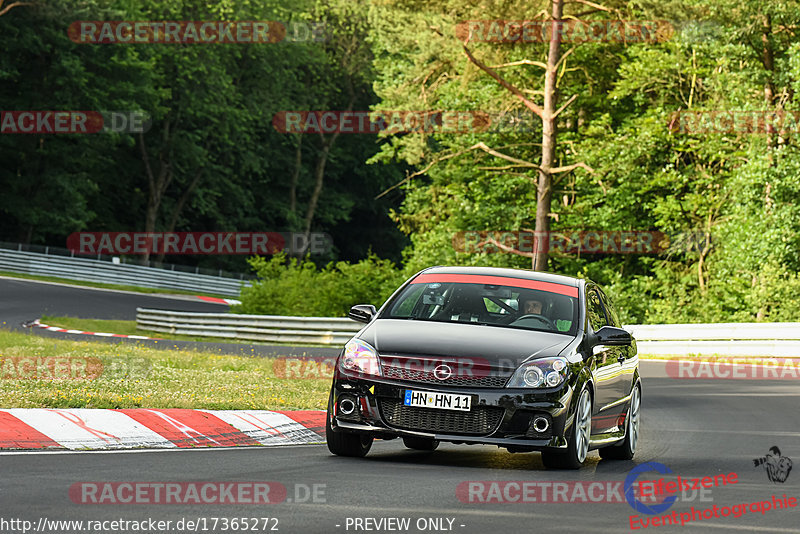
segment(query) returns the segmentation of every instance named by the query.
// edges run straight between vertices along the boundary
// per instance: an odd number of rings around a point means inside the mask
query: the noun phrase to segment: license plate
[[[411,390],[405,390],[404,405],[418,407],[435,408],[462,411],[470,411],[471,396],[467,395],[462,395]]]

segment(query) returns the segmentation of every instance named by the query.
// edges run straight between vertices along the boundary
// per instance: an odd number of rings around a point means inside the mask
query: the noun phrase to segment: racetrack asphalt
[[[764,468],[753,463],[776,445],[787,459],[800,462],[800,385],[797,380],[694,380],[668,378],[663,363],[643,361],[641,365],[643,380],[642,434],[634,461],[605,461],[592,451],[584,467],[576,471],[545,470],[538,453],[512,454],[491,446],[443,445],[433,453],[409,451],[400,440],[378,441],[364,460],[331,456],[324,445],[259,448],[115,452],[0,452],[0,532],[19,532],[1,521],[21,518],[37,524],[39,520],[171,520],[170,532],[190,532],[191,528],[175,529],[178,520],[204,521],[198,532],[234,532],[222,529],[221,519],[277,517],[279,533],[412,532],[505,533],[570,532],[602,533],[631,531],[630,516],[646,517],[625,502],[491,503],[463,502],[456,493],[460,484],[471,481],[553,482],[557,481],[622,482],[635,465],[656,461],[671,469],[671,474],[643,473],[642,480],[700,477],[737,473],[737,482],[702,494],[689,490],[664,514],[763,501],[785,495],[800,500],[800,473],[796,467],[783,483],[771,483]],[[87,482],[195,482],[272,481],[286,486],[288,500],[275,504],[79,504],[70,499],[69,490],[74,483]],[[99,295],[95,301],[80,302],[90,296],[49,288],[37,290],[0,281],[0,321],[33,319],[31,309],[47,314],[97,317],[100,309],[116,318],[130,318],[123,309],[144,306],[213,310],[209,304],[158,300],[158,304],[141,303],[153,296]],[[683,525],[639,528],[648,532],[800,532],[800,507],[709,519]],[[410,518],[408,530],[354,528],[358,518],[362,527],[375,525],[364,518]],[[419,529],[416,521],[428,518],[452,518],[439,529]],[[254,532],[270,532],[275,522],[258,522]],[[317,484],[317,503],[302,499]],[[122,532],[109,526],[96,532]],[[75,530],[50,528],[49,532],[69,532]],[[217,529],[210,528],[217,517]]]
[[[164,341],[106,338],[50,331],[38,328],[24,328],[22,324],[39,318],[44,315],[77,317],[91,319],[136,320],[136,307],[196,312],[220,313],[228,310],[228,305],[205,302],[188,295],[161,295],[91,288],[55,283],[0,277],[0,327],[60,339],[114,343],[134,343],[159,348],[164,347]],[[340,349],[327,347],[299,347],[259,344],[177,341],[169,340],[169,347],[207,351],[228,354],[239,354],[251,356],[289,356],[308,355],[326,357],[336,356]]]
[[[800,473],[792,472],[784,483],[770,483],[763,467],[755,467],[753,460],[766,454],[771,446],[779,446],[782,454],[797,461],[800,456],[798,401],[800,388],[793,382],[729,380],[677,380],[663,376],[655,363],[644,363],[643,435],[634,462],[601,460],[593,451],[580,471],[544,470],[538,453],[512,454],[491,446],[443,445],[433,454],[407,450],[399,440],[376,441],[366,459],[333,457],[324,445],[262,448],[113,453],[1,453],[0,501],[4,518],[77,520],[152,519],[176,522],[181,519],[277,517],[280,532],[307,533],[368,532],[421,532],[414,523],[423,518],[453,518],[452,531],[460,533],[619,532],[630,531],[630,516],[639,515],[628,503],[464,503],[456,495],[458,485],[467,481],[622,481],[636,464],[658,461],[672,470],[672,474],[644,473],[641,479],[703,477],[737,472],[737,482],[705,492],[688,491],[667,513],[726,506],[772,499],[772,495],[800,498]],[[289,500],[319,483],[318,502],[284,502],[259,506],[242,504],[75,504],[68,495],[70,485],[86,481],[194,482],[269,481],[284,484]],[[648,532],[798,532],[798,507],[705,520],[680,526],[648,527]],[[365,518],[410,517],[412,527],[406,530],[354,530],[354,519]]]

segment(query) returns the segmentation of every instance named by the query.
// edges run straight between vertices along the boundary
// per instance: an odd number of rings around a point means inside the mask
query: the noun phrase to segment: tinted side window
[[[616,311],[607,295],[599,289],[599,293],[606,311],[611,326],[621,327],[620,321]]]
[[[594,288],[587,291],[587,314],[590,325],[593,330],[596,331],[600,328],[608,325],[601,300],[601,299],[598,293]]]

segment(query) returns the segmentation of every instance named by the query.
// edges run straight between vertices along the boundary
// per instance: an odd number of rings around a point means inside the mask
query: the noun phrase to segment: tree
[[[538,171],[538,177],[533,250],[529,253],[509,247],[492,239],[493,244],[508,252],[531,256],[533,270],[548,270],[549,240],[554,174],[570,172],[578,168],[583,168],[591,172],[591,168],[583,162],[560,167],[554,167],[557,146],[558,116],[578,97],[574,94],[563,106],[557,109],[558,101],[557,72],[566,56],[561,56],[562,36],[561,28],[564,24],[564,0],[551,0],[551,17],[548,21],[551,25],[549,44],[546,63],[530,61],[516,63],[538,65],[545,70],[543,94],[543,106],[539,106],[525,96],[521,90],[508,82],[494,70],[477,59],[465,43],[464,50],[469,60],[497,81],[501,86],[519,99],[532,112],[542,120],[542,131],[541,156],[537,166],[495,152],[491,154],[513,162],[508,168],[534,166]],[[502,66],[515,65],[511,63]]]
[[[4,6],[6,0],[0,0],[0,16],[7,14],[12,8],[23,6],[32,5],[32,2],[19,2],[21,1],[12,2]]]
[[[5,110],[120,110],[141,108],[133,104],[147,100],[147,66],[131,47],[96,47],[79,45],[68,40],[63,21],[85,18],[89,11],[82,1],[66,0],[58,3],[37,4],[0,18],[0,33],[3,37],[5,54],[0,59],[0,99]],[[0,231],[3,239],[25,243],[45,243],[62,246],[69,233],[86,228],[97,214],[105,211],[111,193],[103,186],[114,176],[119,177],[114,156],[120,147],[131,141],[130,136],[115,134],[70,135],[36,134],[24,135],[4,134],[0,136],[0,155],[4,162],[0,175],[0,209],[2,224]],[[120,18],[120,11],[108,6],[94,6],[94,17]],[[112,85],[105,80],[109,77],[126,82]]]

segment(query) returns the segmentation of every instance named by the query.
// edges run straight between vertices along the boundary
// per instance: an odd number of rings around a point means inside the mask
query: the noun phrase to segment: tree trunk
[[[774,60],[774,53],[770,39],[772,34],[771,17],[768,15],[764,15],[762,21],[762,31],[761,35],[762,47],[762,63],[765,69],[768,73],[768,77],[764,89],[765,100],[768,106],[772,106],[775,94],[774,81],[774,73],[775,69]]]
[[[314,172],[315,185],[307,206],[303,229],[306,247],[303,251],[297,251],[298,258],[304,256],[307,249],[307,245],[309,240],[311,227],[316,209],[324,183],[324,175],[329,153],[340,132],[336,132],[327,140],[323,138],[323,142],[317,161]]]
[[[314,173],[315,185],[307,207],[303,230],[307,237],[309,234],[316,207],[319,199],[324,182],[324,174],[331,143],[325,142],[322,147],[318,156]]]
[[[320,133],[320,137],[322,141],[322,147],[317,159],[317,163],[314,174],[315,182],[315,186],[308,204],[303,229],[306,247],[301,253],[297,252],[300,257],[304,256],[307,248],[312,223],[317,205],[322,189],[324,182],[324,174],[329,153],[341,132],[336,130],[329,138],[325,139],[324,135]],[[350,97],[346,112],[350,112],[355,102],[355,96],[352,87],[349,83],[348,85]]]
[[[200,180],[205,169],[201,167],[195,174],[191,182],[181,195],[176,204],[170,216],[170,221],[167,226],[166,231],[168,233],[174,232],[180,215],[184,207]],[[162,250],[159,254],[156,261],[160,263],[164,261],[165,253],[163,247]]]
[[[563,13],[563,0],[552,0],[552,26],[544,88],[544,102],[542,118],[543,127],[541,160],[538,178],[534,242],[534,254],[532,258],[532,269],[542,271],[547,270],[549,255],[550,216],[552,197],[552,175],[550,170],[553,166],[557,139],[556,110],[558,94],[556,85],[557,77],[557,65],[559,60],[562,34],[560,29]]]
[[[165,121],[163,136],[162,152],[159,156],[159,166],[158,175],[154,174],[147,151],[143,134],[139,134],[139,141],[141,154],[145,168],[148,185],[148,199],[145,218],[145,233],[151,233],[155,232],[159,210],[165,193],[174,175],[169,161],[164,158],[163,150],[168,146],[170,126],[169,121]],[[150,252],[148,247],[140,261],[144,266],[149,262]]]
[[[294,218],[296,211],[296,205],[297,187],[302,166],[302,143],[303,137],[301,133],[300,135],[297,135],[297,144],[295,154],[295,165],[291,179],[290,190],[290,212]]]

